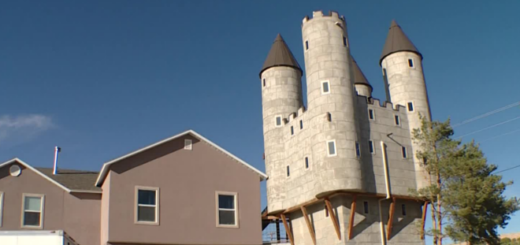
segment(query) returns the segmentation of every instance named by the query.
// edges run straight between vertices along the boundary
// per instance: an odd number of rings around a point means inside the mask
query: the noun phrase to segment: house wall
[[[20,176],[14,177],[9,174],[9,169],[12,164],[9,164],[0,169],[0,192],[4,192],[3,209],[3,221],[0,230],[36,230],[33,228],[23,228],[21,225],[23,194],[44,194],[43,227],[37,230],[63,230],[79,243],[83,245],[95,245],[99,244],[99,240],[100,222],[99,218],[101,194],[78,194],[72,195],[65,191],[61,188],[29,169],[20,164],[22,171]]]
[[[262,244],[261,231],[260,180],[257,174],[207,143],[198,140],[189,136],[185,136],[158,146],[123,160],[111,166],[110,179],[104,180],[110,182],[109,222],[108,235],[110,244],[138,243],[155,244]],[[159,200],[159,225],[135,224],[135,190],[136,186],[158,187],[160,195]],[[222,228],[216,227],[216,191],[238,192],[238,228]],[[183,150],[185,137],[190,137],[193,141],[193,150]]]

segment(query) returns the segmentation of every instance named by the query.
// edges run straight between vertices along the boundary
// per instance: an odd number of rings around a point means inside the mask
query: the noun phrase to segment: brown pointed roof
[[[275,40],[260,72],[260,76],[263,71],[269,68],[279,66],[285,66],[292,67],[299,70],[303,74],[302,70],[294,57],[292,53],[283,39],[279,33]]]
[[[351,55],[352,64],[354,84],[360,84],[369,86],[373,91],[373,89],[372,87],[365,76],[361,70],[359,66],[355,60]]]
[[[401,51],[405,51],[414,52],[418,54],[422,59],[422,55],[402,30],[400,26],[396,22],[395,20],[392,20],[391,26],[390,26],[386,41],[383,50],[380,60],[380,64],[385,57],[393,53]]]

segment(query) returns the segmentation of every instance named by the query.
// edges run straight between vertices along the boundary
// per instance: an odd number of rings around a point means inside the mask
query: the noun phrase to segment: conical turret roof
[[[278,34],[275,40],[260,72],[260,76],[263,71],[269,68],[279,66],[283,66],[292,67],[299,70],[303,74],[302,70],[295,58],[280,34]]]
[[[352,63],[353,74],[354,84],[368,85],[373,91],[373,89],[372,87],[363,73],[355,60],[352,56],[350,56]]]
[[[393,53],[401,51],[405,51],[414,52],[418,54],[422,59],[422,55],[402,30],[400,26],[396,22],[395,20],[392,20],[391,26],[390,26],[386,41],[383,50],[380,60],[380,64],[385,57]]]

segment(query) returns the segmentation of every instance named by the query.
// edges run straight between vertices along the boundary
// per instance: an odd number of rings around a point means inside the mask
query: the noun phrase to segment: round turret
[[[355,88],[358,95],[364,96],[369,98],[372,96],[371,94],[373,90],[372,86],[370,84],[358,65],[354,58],[351,55],[351,60],[353,72],[353,76]]]

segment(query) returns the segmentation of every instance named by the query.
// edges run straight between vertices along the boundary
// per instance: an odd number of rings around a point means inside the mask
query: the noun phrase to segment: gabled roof
[[[302,70],[292,53],[283,39],[279,33],[273,43],[270,51],[268,55],[260,72],[261,77],[262,72],[269,68],[279,66],[283,66],[292,67],[299,70],[303,74]]]
[[[15,158],[0,164],[0,168],[16,162],[31,170],[45,179],[56,185],[66,191],[70,193],[72,192],[77,193],[101,193],[100,188],[93,186],[94,183],[98,174],[97,172],[86,171],[76,170],[71,170],[59,169],[58,175],[53,175],[53,169],[49,168],[35,168],[21,160],[17,158]]]
[[[363,73],[355,60],[352,56],[350,56],[352,63],[353,74],[354,84],[360,84],[368,86],[373,90],[373,87],[372,87]]]
[[[392,20],[384,47],[381,56],[380,60],[380,64],[385,57],[393,53],[401,51],[407,51],[417,53],[422,59],[422,55],[415,46],[409,39],[398,24],[397,24],[395,20]]]
[[[189,134],[196,138],[209,144],[224,153],[244,166],[248,168],[253,171],[259,175],[261,180],[265,180],[268,176],[260,171],[239,158],[225,150],[216,144],[199,134],[192,130],[188,130],[181,133],[152,144],[137,150],[115,159],[105,163],[102,168],[100,173],[95,183],[96,186],[101,186],[108,173],[109,169],[111,165],[129,157],[133,156],[140,153],[157,146],[170,141],[174,140],[183,136]]]

